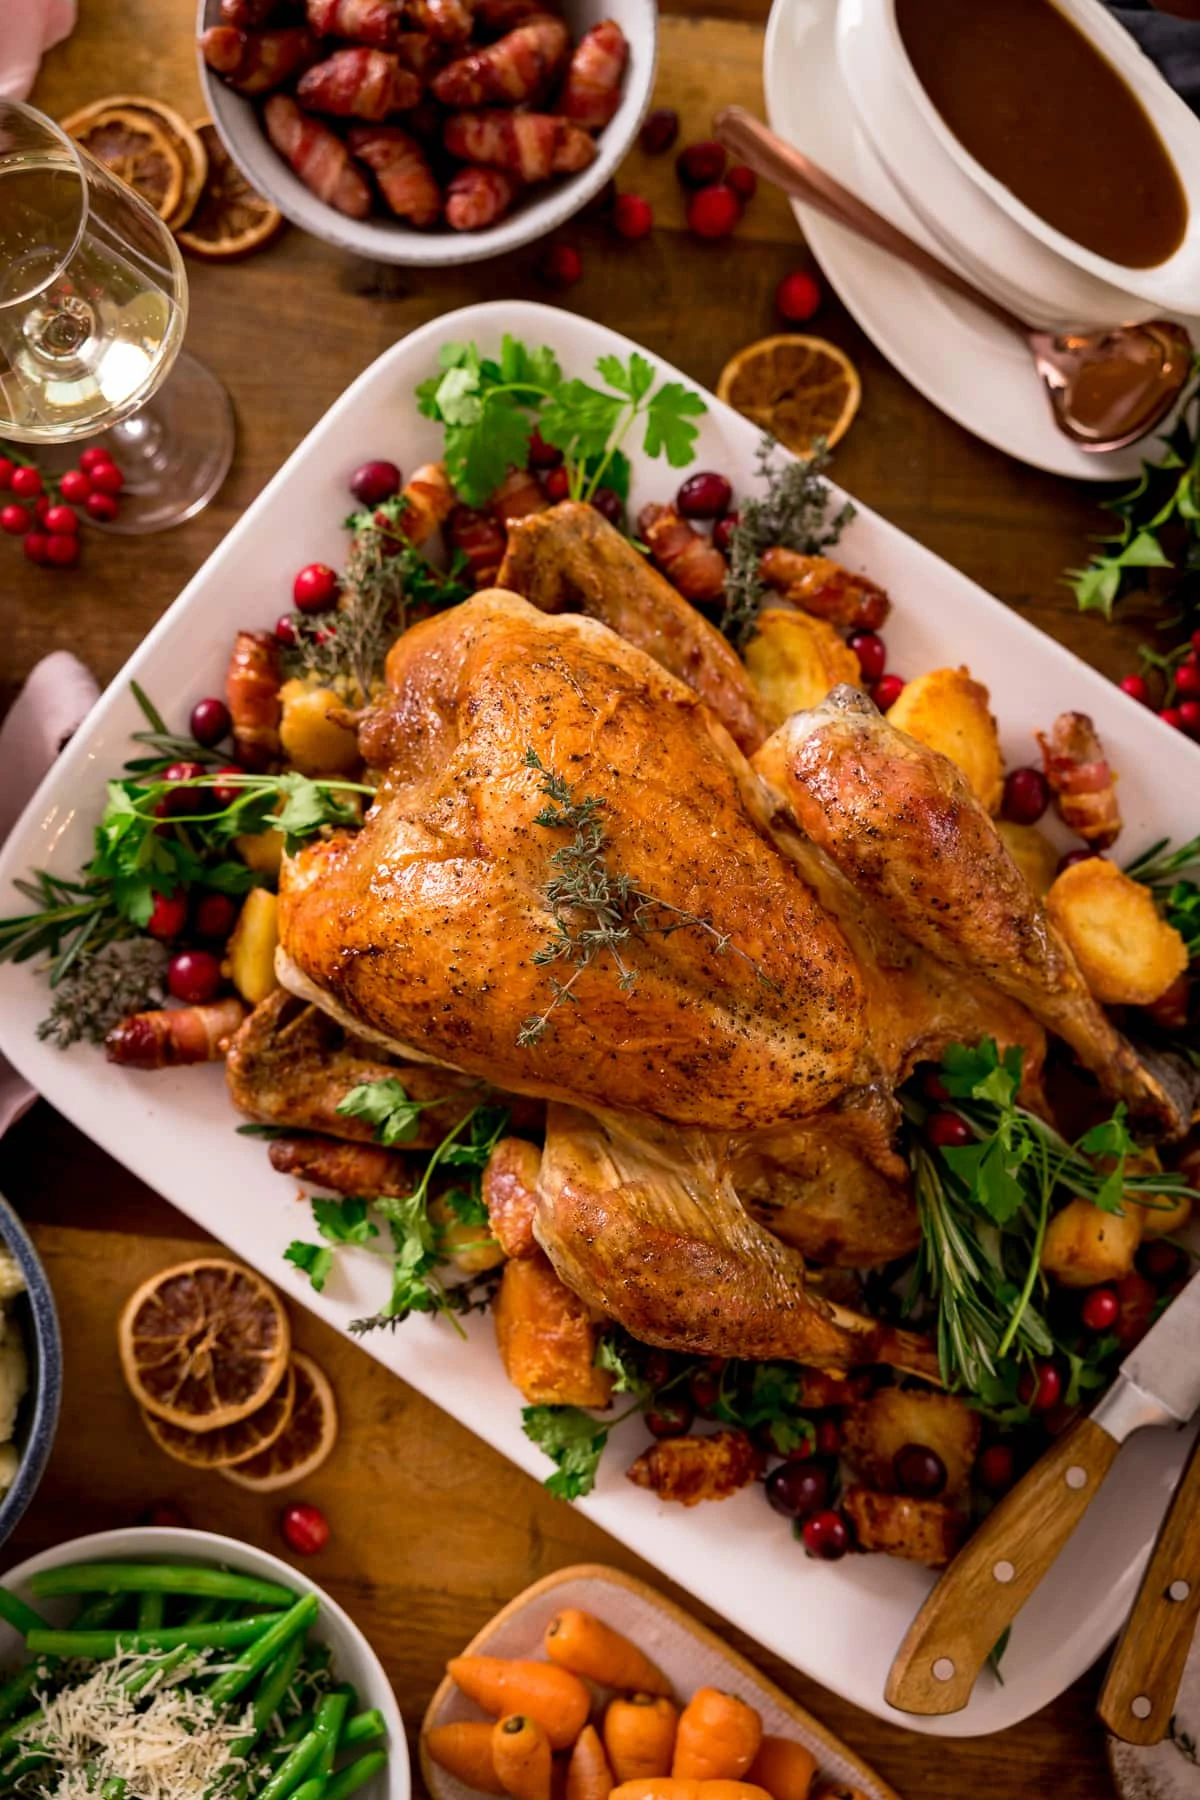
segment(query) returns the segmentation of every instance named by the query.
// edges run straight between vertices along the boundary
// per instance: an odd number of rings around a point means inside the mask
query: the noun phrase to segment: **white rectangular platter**
[[[992,1732],[1023,1719],[1071,1683],[1117,1631],[1187,1447],[1179,1435],[1147,1432],[1129,1446],[1066,1553],[1019,1619],[1004,1663],[1004,1685],[985,1673],[966,1712],[940,1720],[908,1720],[882,1700],[888,1664],[932,1578],[926,1571],[880,1556],[811,1562],[756,1490],[690,1511],[661,1504],[622,1477],[645,1437],[634,1421],[615,1433],[585,1511],[647,1561],[807,1674],[877,1715],[947,1736]],[[441,343],[471,338],[494,354],[504,332],[555,348],[568,375],[588,376],[602,352],[626,356],[637,346],[594,323],[546,306],[500,301],[453,312],[396,344],[365,371],[310,434],[149,635],[98,704],[31,802],[0,856],[0,910],[21,910],[10,880],[35,866],[71,875],[87,857],[106,782],[129,755],[129,734],[142,724],[128,687],[134,677],[177,729],[198,697],[220,691],[235,630],[267,627],[288,607],[293,570],[313,558],[339,565],[348,474],[367,457],[390,457],[406,471],[440,454],[440,430],[416,414],[414,386],[435,369]],[[337,1326],[378,1308],[384,1271],[366,1252],[349,1253],[320,1296],[282,1258],[298,1227],[293,1184],[270,1170],[262,1143],[238,1137],[219,1067],[149,1074],[113,1069],[96,1049],[61,1052],[36,1040],[47,991],[29,964],[0,966],[0,1048],[51,1103],[115,1157],[303,1304]],[[859,509],[838,554],[888,587],[895,606],[886,628],[893,667],[907,674],[964,662],[990,688],[1009,763],[1026,763],[1035,749],[1031,733],[1069,706],[1094,715],[1121,780],[1124,855],[1164,835],[1180,842],[1200,830],[1200,751],[920,545],[866,509]],[[521,1431],[519,1398],[502,1374],[487,1319],[470,1319],[466,1345],[445,1325],[414,1317],[396,1332],[365,1337],[364,1348],[539,1480],[550,1467]],[[695,467],[724,469],[742,493],[752,489],[758,431],[710,397]],[[635,459],[632,505],[670,498],[678,479],[665,465]],[[661,376],[689,379],[659,362]]]

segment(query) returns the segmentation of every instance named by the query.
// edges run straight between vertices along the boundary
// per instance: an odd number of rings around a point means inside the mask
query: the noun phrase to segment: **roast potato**
[[[960,769],[980,803],[993,815],[999,810],[1003,792],[1003,765],[996,722],[989,709],[989,692],[963,668],[933,670],[908,682],[887,714],[889,722],[929,748],[939,752]]]
[[[505,1249],[492,1237],[488,1223],[471,1223],[460,1219],[448,1204],[444,1195],[436,1195],[428,1204],[429,1217],[439,1229],[440,1243],[450,1261],[465,1273],[478,1274],[498,1266],[505,1261]]]
[[[1083,1289],[1122,1278],[1129,1273],[1143,1233],[1144,1209],[1128,1202],[1121,1215],[1102,1211],[1086,1198],[1074,1198],[1049,1221],[1042,1252],[1042,1268],[1064,1286]]]
[[[594,1366],[598,1332],[584,1303],[560,1281],[548,1259],[540,1251],[535,1257],[506,1261],[493,1312],[498,1349],[508,1378],[531,1404],[562,1404],[601,1408],[610,1402],[612,1375]]]
[[[1104,1005],[1152,1005],[1188,966],[1188,954],[1182,935],[1162,918],[1148,889],[1124,873],[1116,864],[1101,857],[1092,857],[1066,868],[1056,878],[1046,898],[1046,908],[1076,957],[1086,984],[1094,997]]]
[[[1134,1208],[1142,1213],[1142,1239],[1176,1234],[1186,1226],[1191,1216],[1193,1204],[1188,1196],[1148,1195],[1153,1204]],[[1162,1162],[1156,1150],[1148,1148],[1127,1159],[1127,1172],[1141,1174],[1162,1172]],[[1190,1185],[1196,1185],[1195,1175],[1183,1171]]]
[[[880,1552],[933,1567],[943,1567],[951,1561],[966,1536],[968,1521],[965,1515],[944,1501],[912,1498],[904,1495],[876,1492],[857,1484],[846,1489],[840,1502],[862,1551]]]
[[[247,894],[226,949],[227,972],[238,992],[253,1008],[264,1000],[279,986],[275,973],[275,955],[278,939],[276,895],[263,888],[254,888]]]
[[[758,615],[756,634],[747,647],[743,657],[767,721],[773,729],[794,713],[820,705],[832,688],[842,683],[861,684],[861,669],[856,655],[828,622],[799,611],[768,607]]]
[[[1034,826],[1016,824],[1006,820],[999,820],[996,827],[1013,860],[1039,898],[1044,898],[1055,880],[1059,854],[1054,845]]]
[[[895,1387],[882,1388],[848,1411],[844,1426],[845,1454],[869,1486],[891,1492],[897,1486],[893,1459],[904,1446],[915,1443],[934,1451],[945,1465],[947,1476],[945,1497],[952,1500],[966,1489],[979,1444],[981,1425],[979,1415],[957,1396],[930,1390]]]
[[[359,761],[357,734],[354,729],[340,722],[334,714],[343,710],[343,702],[333,690],[325,687],[311,687],[301,680],[293,679],[282,685],[279,695],[282,708],[279,733],[283,755],[288,763],[307,776],[346,774],[355,769]]]

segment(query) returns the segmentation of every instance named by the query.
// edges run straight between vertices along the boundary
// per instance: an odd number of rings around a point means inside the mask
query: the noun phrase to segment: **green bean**
[[[347,1701],[347,1718],[351,1717],[358,1712],[360,1704],[358,1692],[351,1682],[340,1682],[330,1691],[334,1693],[345,1694]]]
[[[127,1781],[121,1777],[113,1777],[106,1780],[101,1787],[101,1800],[124,1800],[127,1788]]]
[[[261,1613],[249,1619],[159,1628],[150,1632],[105,1630],[81,1631],[44,1629],[29,1632],[26,1642],[31,1653],[104,1660],[120,1653],[148,1653],[180,1647],[238,1649],[262,1640],[277,1622],[289,1618],[289,1613]]]
[[[345,1800],[387,1764],[387,1752],[380,1750],[368,1752],[330,1778],[324,1787],[320,1800]]]
[[[118,1562],[65,1565],[42,1571],[31,1579],[31,1589],[40,1598],[86,1592],[124,1593],[153,1591],[173,1595],[191,1595],[260,1602],[264,1606],[289,1607],[296,1598],[291,1588],[224,1570],[180,1564],[139,1564]]]
[[[275,1657],[294,1636],[304,1633],[317,1617],[319,1604],[316,1594],[309,1594],[298,1600],[257,1638],[225,1673],[217,1678],[207,1695],[215,1706],[233,1699],[244,1690],[264,1666]],[[237,1622],[232,1622],[225,1629],[234,1629]]]
[[[386,1735],[386,1724],[382,1714],[378,1709],[370,1709],[354,1716],[346,1721],[342,1730],[339,1748],[346,1748],[375,1739]]]
[[[75,1630],[100,1628],[112,1623],[125,1606],[127,1597],[123,1595],[97,1595],[83,1606],[71,1624],[70,1629]]]
[[[39,1750],[32,1750],[4,1770],[3,1779],[6,1787],[11,1786],[17,1779],[51,1759],[48,1752]]]
[[[155,1629],[163,1625],[165,1616],[165,1595],[160,1591],[149,1591],[139,1592],[136,1623],[139,1631]]]
[[[223,1616],[220,1610],[221,1604],[217,1598],[210,1596],[197,1598],[191,1607],[185,1612],[183,1622],[188,1625],[206,1623]]]
[[[35,1659],[28,1663],[0,1687],[0,1721],[8,1719],[35,1688],[49,1669],[48,1660]]]
[[[25,1733],[29,1727],[41,1719],[43,1715],[42,1709],[39,1707],[17,1719],[0,1731],[0,1751],[6,1751],[14,1745],[23,1741]]]
[[[47,1622],[36,1612],[7,1588],[0,1586],[0,1618],[14,1627],[22,1637],[27,1638],[31,1630],[45,1627]]]
[[[290,1800],[321,1800],[327,1789],[325,1780],[319,1776],[306,1780],[293,1794]]]
[[[324,1697],[317,1707],[315,1731],[320,1741],[320,1749],[313,1771],[315,1776],[325,1778],[331,1774],[341,1731],[347,1711],[349,1695],[335,1690]]]
[[[320,1754],[323,1741],[315,1728],[291,1748],[288,1755],[255,1796],[257,1800],[284,1800],[307,1776]]]
[[[264,1672],[261,1684],[253,1703],[253,1719],[256,1730],[260,1732],[266,1728],[278,1710],[292,1684],[303,1655],[303,1639],[295,1634],[275,1660]]]
[[[122,1684],[131,1695],[140,1694],[156,1677],[160,1679],[168,1675],[183,1664],[191,1661],[194,1653],[190,1646],[182,1645],[156,1661],[133,1672]]]
[[[282,1753],[292,1745],[308,1734],[314,1728],[315,1716],[311,1711],[299,1715],[289,1724],[275,1744],[271,1747],[269,1754],[273,1756]]]

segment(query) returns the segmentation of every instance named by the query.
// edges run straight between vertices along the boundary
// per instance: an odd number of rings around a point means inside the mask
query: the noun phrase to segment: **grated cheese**
[[[195,1800],[240,1768],[244,1759],[231,1756],[231,1744],[252,1730],[250,1708],[234,1718],[182,1684],[195,1674],[196,1662],[177,1666],[164,1676],[153,1667],[164,1659],[160,1655],[121,1655],[99,1664],[85,1680],[65,1687],[51,1697],[41,1696],[42,1716],[30,1722],[23,1736],[28,1745],[48,1752],[57,1766],[39,1773],[36,1792],[50,1800],[94,1800],[105,1780],[124,1779],[127,1800]],[[129,1679],[150,1672],[150,1679],[139,1693],[129,1692]]]

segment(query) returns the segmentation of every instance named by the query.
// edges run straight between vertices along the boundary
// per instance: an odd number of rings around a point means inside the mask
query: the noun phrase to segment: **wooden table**
[[[6,701],[37,659],[58,646],[78,651],[106,682],[300,439],[368,361],[417,324],[483,296],[547,297],[536,282],[534,250],[475,269],[429,273],[370,267],[290,230],[268,251],[232,268],[191,265],[190,345],[228,385],[238,412],[240,448],[219,499],[190,524],[151,540],[89,537],[83,567],[72,575],[32,569],[12,544],[1,545],[0,677]],[[299,1315],[298,1335],[332,1373],[344,1415],[342,1449],[306,1489],[330,1514],[335,1535],[313,1570],[354,1613],[386,1661],[409,1726],[414,1728],[445,1661],[498,1605],[533,1578],[577,1559],[608,1560],[652,1578],[652,1572],[323,1325]],[[36,1226],[61,1308],[68,1354],[64,1419],[47,1481],[9,1550],[16,1555],[80,1531],[128,1522],[156,1497],[177,1500],[195,1523],[280,1549],[274,1505],[166,1462],[143,1436],[119,1380],[112,1327],[120,1302],[143,1273],[172,1261],[198,1232],[42,1104],[0,1146],[0,1187]],[[939,415],[885,363],[830,294],[812,327],[844,346],[863,372],[864,401],[858,423],[837,453],[837,478],[854,493],[1109,673],[1127,668],[1139,633],[1136,608],[1113,630],[1079,614],[1059,578],[1100,524],[1092,492],[1011,462]],[[733,350],[776,327],[771,295],[783,273],[812,264],[784,202],[768,192],[755,199],[734,246],[706,247],[686,236],[669,157],[652,163],[635,152],[622,179],[652,199],[660,228],[641,245],[618,244],[598,221],[570,225],[562,235],[582,248],[586,275],[559,303],[622,329],[711,386]],[[1030,1722],[991,1739],[939,1742],[880,1723],[757,1652],[765,1669],[847,1738],[912,1800],[1002,1800],[1051,1792],[1060,1800],[1093,1800],[1110,1790],[1093,1710],[1097,1683],[1091,1675]],[[107,92],[139,90],[199,112],[187,0],[89,0],[73,38],[49,56],[33,98],[59,116]],[[680,108],[686,137],[704,136],[716,106],[736,100],[761,111],[761,50],[768,0],[666,0],[660,50],[660,100]]]

